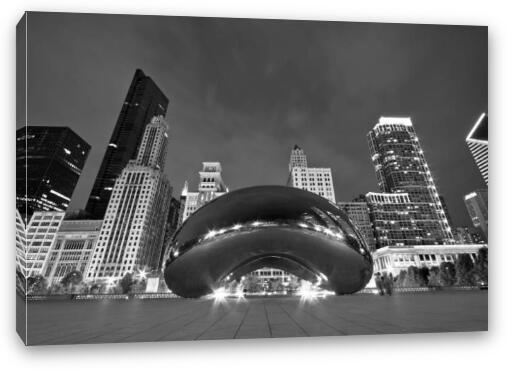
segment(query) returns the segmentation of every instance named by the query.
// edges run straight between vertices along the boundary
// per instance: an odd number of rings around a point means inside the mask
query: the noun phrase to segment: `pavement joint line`
[[[179,330],[181,330],[186,327],[190,325],[198,320],[203,318],[209,315],[210,313],[209,309],[208,311],[203,314],[193,314],[195,315],[193,318],[183,325],[179,327]],[[173,333],[174,332],[170,333],[166,333],[163,335],[154,339],[154,341],[162,341],[166,337]]]
[[[280,303],[277,303],[277,304],[282,311],[288,316],[290,320],[294,322],[294,323],[305,335],[309,337],[310,335],[293,317],[284,309]]]
[[[269,332],[269,336],[272,338],[273,336],[271,327],[266,306],[266,301],[263,301],[263,305],[265,313],[265,317],[267,322]]]
[[[348,319],[340,315],[338,315],[333,312],[332,311],[331,315],[336,317],[349,323],[353,325],[356,325],[363,328],[374,331],[375,332],[380,334],[384,334],[385,332],[382,331],[372,327],[367,326],[363,324],[358,323]],[[334,311],[336,310],[331,310]]]
[[[163,322],[159,322],[147,328],[129,335],[118,340],[117,342],[126,342],[125,340],[145,332],[154,328],[168,323],[177,319],[193,313],[192,311],[188,311],[184,313],[173,317]]]
[[[242,319],[234,333],[233,338],[234,340],[237,337],[238,333],[239,332],[242,325],[243,325],[247,315],[251,307],[251,305],[248,305],[247,309],[245,311]]]
[[[196,340],[197,340],[213,327],[220,321],[230,314],[235,310],[233,309],[231,309],[225,313],[220,317],[213,322],[213,323],[197,336],[193,339]]]
[[[343,335],[347,335],[347,333],[333,326],[309,311],[303,307],[302,306],[302,311],[315,319],[319,321],[323,324],[334,330],[340,334]]]

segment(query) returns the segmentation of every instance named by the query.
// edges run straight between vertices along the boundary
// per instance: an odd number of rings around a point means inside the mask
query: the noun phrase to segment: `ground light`
[[[213,291],[212,296],[213,299],[215,304],[218,303],[222,303],[226,301],[226,296],[227,298],[228,294],[224,286]]]

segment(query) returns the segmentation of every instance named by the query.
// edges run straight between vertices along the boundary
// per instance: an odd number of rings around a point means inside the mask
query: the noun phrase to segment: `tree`
[[[83,278],[82,274],[80,271],[74,270],[64,276],[60,282],[63,287],[73,292],[74,289],[76,285],[78,285],[82,282]]]
[[[488,283],[488,249],[487,247],[484,247],[480,248],[477,255],[477,259],[475,263],[475,272],[476,278],[478,282],[487,283]]]
[[[405,281],[404,287],[416,287],[420,286],[420,281],[419,270],[420,269],[415,266],[411,266],[407,269]]]
[[[31,276],[27,278],[27,279],[28,294],[40,294],[45,292],[46,291],[47,283],[46,279],[41,275],[34,275],[36,276]]]
[[[398,275],[395,279],[395,286],[398,287],[404,287],[406,282],[407,276],[407,270],[401,270]]]
[[[121,293],[126,294],[130,293],[132,288],[135,283],[134,279],[133,278],[132,273],[126,273],[123,277],[119,282],[119,286],[121,291]]]
[[[145,278],[136,281],[135,280],[131,288],[132,292],[139,293],[143,293],[147,290],[146,289],[147,282]]]
[[[243,285],[247,292],[256,292],[260,291],[260,286],[259,279],[254,275],[249,274],[251,275],[246,275],[243,281]]]
[[[433,266],[429,271],[428,286],[431,287],[435,287],[440,286],[440,268],[436,266]]]
[[[418,269],[418,282],[419,286],[428,286],[430,271],[428,267],[425,266]]]
[[[456,260],[455,266],[456,270],[456,283],[461,286],[469,286],[473,285],[475,281],[474,268],[474,264],[469,254],[460,254]]]
[[[278,278],[274,278],[269,281],[269,291],[278,292],[282,292],[284,289],[284,287],[280,279]]]
[[[454,284],[456,276],[456,271],[455,266],[453,263],[449,262],[443,262],[440,264],[439,271],[439,281],[441,286],[451,286]]]

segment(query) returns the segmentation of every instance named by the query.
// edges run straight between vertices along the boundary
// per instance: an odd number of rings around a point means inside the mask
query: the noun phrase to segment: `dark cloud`
[[[225,182],[232,189],[257,184],[286,184],[289,151],[296,142],[305,149],[312,165],[332,167],[337,200],[349,200],[358,194],[377,190],[374,172],[368,153],[366,134],[381,115],[403,115],[412,117],[440,191],[444,194],[456,224],[470,224],[462,200],[463,194],[484,185],[464,142],[465,136],[479,114],[487,108],[487,29],[481,27],[225,19],[35,13],[29,16],[28,117],[30,124],[68,125],[91,144],[93,148],[72,202],[72,207],[82,207],[86,200],[135,68],[140,68],[153,78],[170,99],[168,118],[172,137],[166,169],[178,195],[186,178],[195,186],[201,161],[220,160],[223,166]]]

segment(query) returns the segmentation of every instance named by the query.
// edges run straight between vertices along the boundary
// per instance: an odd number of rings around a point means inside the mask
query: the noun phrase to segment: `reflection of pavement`
[[[488,295],[486,291],[470,291],[395,295],[391,297],[368,295],[332,296],[311,302],[301,303],[298,297],[252,298],[238,302],[233,298],[219,304],[209,300],[188,300],[184,299],[116,301],[112,300],[92,301],[45,301],[28,303],[28,341],[29,345],[145,341],[283,337],[425,332],[488,330]]]

